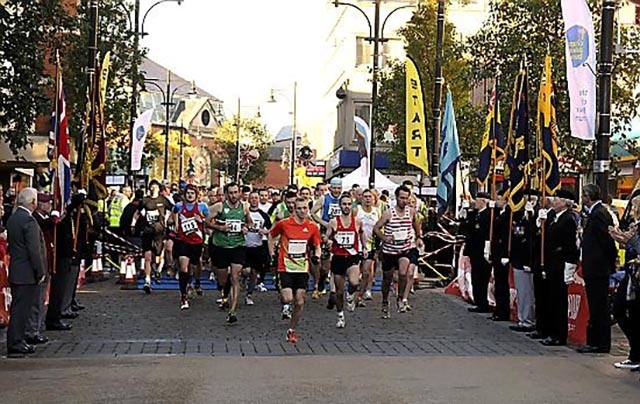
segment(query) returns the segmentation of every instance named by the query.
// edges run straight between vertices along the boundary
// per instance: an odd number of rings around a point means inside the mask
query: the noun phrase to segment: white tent
[[[363,188],[368,188],[369,179],[363,176],[361,169],[356,169],[350,173],[346,176],[342,178],[342,186],[343,190],[350,190],[353,185],[356,184],[360,185]],[[377,170],[375,172],[375,188],[379,190],[387,190],[393,192],[399,185],[395,183],[388,178]]]

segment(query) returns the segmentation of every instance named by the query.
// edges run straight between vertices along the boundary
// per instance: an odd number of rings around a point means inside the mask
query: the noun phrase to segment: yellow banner
[[[421,81],[415,63],[407,56],[406,63],[406,146],[407,163],[417,167],[427,174],[429,169],[428,162],[428,155],[426,141],[427,138],[426,133],[424,105]]]
[[[104,113],[104,106],[106,98],[106,94],[107,84],[110,66],[110,51],[107,51],[105,55],[101,66],[99,83],[100,89],[100,103],[101,113]]]

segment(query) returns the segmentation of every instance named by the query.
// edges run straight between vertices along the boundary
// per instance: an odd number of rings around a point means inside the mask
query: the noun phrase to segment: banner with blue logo
[[[571,136],[585,140],[595,140],[596,97],[596,75],[592,72],[596,71],[596,62],[594,28],[592,17],[586,0],[561,0],[563,18],[565,25],[567,78],[570,101],[570,122]]]

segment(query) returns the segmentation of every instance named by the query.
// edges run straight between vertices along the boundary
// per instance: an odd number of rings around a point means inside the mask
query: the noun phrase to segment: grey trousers
[[[518,323],[521,325],[534,327],[536,323],[535,316],[535,300],[534,293],[533,272],[526,272],[522,269],[514,269],[514,274],[515,286],[517,294]]]
[[[49,283],[49,279],[37,286],[36,296],[31,307],[31,312],[26,326],[25,333],[26,336],[31,338],[40,335],[44,332],[45,323],[44,322],[46,313],[45,310],[45,300],[47,287]]]
[[[10,311],[10,319],[7,334],[7,349],[18,349],[25,341],[26,336],[25,332],[30,315],[34,300],[37,294],[38,285],[33,284],[25,285],[11,285],[12,301]]]
[[[61,313],[65,313],[71,311],[71,305],[74,299],[79,275],[79,265],[75,262],[70,264],[69,271],[64,281],[64,293],[62,299],[61,309]]]

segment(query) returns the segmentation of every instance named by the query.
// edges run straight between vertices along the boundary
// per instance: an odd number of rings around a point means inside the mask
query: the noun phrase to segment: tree
[[[71,22],[68,12],[64,8],[60,0],[11,0],[0,9],[0,138],[7,143],[14,154],[31,145],[28,137],[36,132],[35,124],[37,116],[51,113],[53,89],[55,85],[53,68],[47,68],[55,65],[55,50],[62,47],[65,29]]]
[[[472,104],[470,96],[472,77],[470,64],[465,57],[464,48],[457,39],[458,35],[452,24],[445,24],[443,47],[442,69],[445,82],[443,96],[449,88],[455,101],[462,155],[467,158],[477,155],[477,146],[482,130],[483,109]],[[435,82],[434,71],[436,50],[437,10],[437,0],[428,0],[419,5],[408,24],[398,31],[405,42],[405,49],[415,62],[421,77],[425,108],[427,109],[427,118],[426,127],[428,139],[427,144],[429,153],[432,153],[433,144],[433,118],[431,114],[433,103]],[[390,156],[392,169],[404,172],[406,168],[405,137],[405,72],[404,61],[392,61],[380,74],[378,79],[380,84],[379,101],[376,111],[376,122],[380,125],[376,128],[377,140],[381,141],[380,135],[391,125],[397,125],[397,140],[391,146]]]
[[[241,172],[241,178],[243,183],[248,184],[255,181],[262,181],[266,176],[266,163],[268,155],[268,150],[272,143],[271,137],[267,131],[266,126],[255,119],[251,118],[250,119],[240,118],[240,137],[241,145],[249,145],[259,152],[259,158],[253,162],[246,174]],[[216,169],[226,171],[231,178],[235,178],[237,170],[237,154],[236,150],[237,128],[238,117],[237,116],[230,120],[225,121],[218,130],[217,135],[219,150],[213,163]]]
[[[525,57],[528,62],[529,73],[531,117],[537,116],[535,98],[538,92],[545,54],[549,52],[553,59],[553,74],[556,90],[559,147],[561,154],[579,159],[588,170],[593,156],[591,144],[571,137],[569,127],[569,103],[566,76],[564,27],[559,0],[511,0],[492,3],[488,18],[481,30],[468,40],[467,49],[472,61],[475,83],[494,78],[498,68],[500,72],[499,89],[503,127],[508,127],[515,79],[521,62]],[[637,106],[640,99],[636,90],[640,84],[640,61],[632,54],[616,54],[614,60],[612,133],[622,133],[630,127],[630,122],[638,113]],[[640,49],[640,31],[637,26],[622,26],[621,36],[623,48]],[[596,31],[596,49],[599,49],[601,1],[589,0]],[[537,122],[532,119],[532,133],[534,135]],[[591,66],[595,73],[597,66]]]

